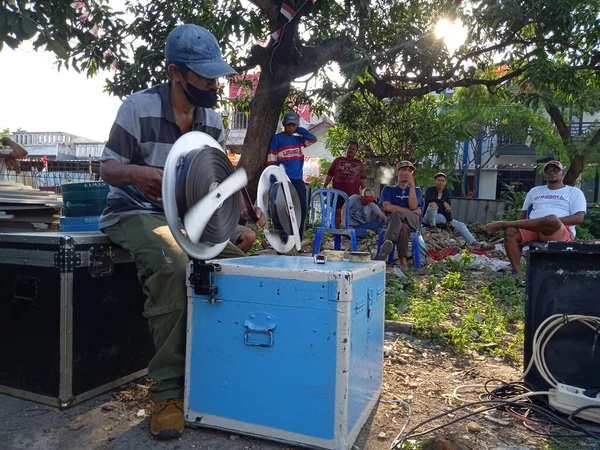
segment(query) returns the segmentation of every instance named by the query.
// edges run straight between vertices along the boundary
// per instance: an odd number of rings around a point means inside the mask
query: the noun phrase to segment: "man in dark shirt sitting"
[[[445,187],[447,183],[447,177],[445,173],[440,172],[435,175],[434,180],[434,185],[426,189],[424,200],[425,206],[425,211],[423,219],[423,223],[430,226],[432,232],[437,232],[441,231],[437,227],[438,224],[447,224],[452,226],[475,250],[484,251],[493,250],[495,246],[485,243],[477,242],[464,223],[453,219],[452,214],[450,193]]]

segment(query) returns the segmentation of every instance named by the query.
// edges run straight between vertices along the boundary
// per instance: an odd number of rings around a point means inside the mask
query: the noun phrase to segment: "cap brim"
[[[224,61],[211,61],[213,62],[199,63],[190,63],[185,65],[194,72],[199,75],[206,78],[218,78],[226,76],[239,74],[235,70]]]
[[[556,164],[548,164],[544,165],[544,170],[549,167],[553,167],[552,166],[557,168],[562,171],[563,169],[564,171],[564,168]]]

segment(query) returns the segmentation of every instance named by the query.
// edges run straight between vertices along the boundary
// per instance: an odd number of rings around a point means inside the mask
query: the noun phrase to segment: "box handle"
[[[245,345],[249,346],[270,347],[274,345],[274,331],[276,327],[275,317],[268,313],[256,312],[248,315],[244,323],[245,330],[244,341]]]
[[[89,271],[92,278],[111,276],[114,271],[114,265],[112,247],[110,246],[92,246],[89,250]]]
[[[39,303],[39,291],[40,279],[36,277],[22,276],[15,275],[11,277],[11,281],[12,303],[22,303],[30,305],[35,305]]]

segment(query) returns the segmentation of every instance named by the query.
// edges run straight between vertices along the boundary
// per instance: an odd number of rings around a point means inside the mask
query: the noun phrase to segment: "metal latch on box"
[[[95,278],[113,275],[114,270],[113,251],[111,245],[107,246],[92,246],[89,250],[89,269],[90,275]]]
[[[221,271],[221,267],[219,264],[211,263],[206,263],[197,260],[193,260],[193,269],[189,279],[194,288],[194,293],[197,295],[210,295],[209,303],[214,305],[217,301],[215,297],[219,289],[213,283],[213,273]]]

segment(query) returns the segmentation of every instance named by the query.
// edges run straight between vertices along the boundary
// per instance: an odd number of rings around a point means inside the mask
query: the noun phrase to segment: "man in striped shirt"
[[[148,367],[148,374],[155,382],[148,391],[154,406],[150,421],[150,434],[159,439],[172,439],[180,436],[184,429],[183,407],[186,325],[186,266],[189,259],[172,236],[164,214],[161,195],[163,170],[168,154],[176,140],[185,133],[194,130],[206,133],[224,145],[222,118],[212,109],[217,103],[217,78],[236,73],[222,58],[216,38],[207,30],[195,25],[184,25],[174,29],[168,36],[165,54],[169,82],[133,94],[122,103],[101,159],[101,176],[111,187],[107,204],[100,221],[100,227],[113,241],[132,253],[147,297],[144,314],[153,335],[156,352]],[[244,256],[230,241],[218,258]],[[266,221],[260,209],[254,207],[258,218],[257,225],[263,227]],[[248,220],[248,211],[244,209],[242,214]]]
[[[287,174],[295,188],[299,197],[302,217],[299,232],[302,238],[307,210],[307,196],[306,185],[303,179],[303,175],[304,155],[301,148],[317,141],[317,137],[302,127],[298,127],[299,119],[296,113],[292,111],[285,114],[282,123],[283,123],[284,131],[274,135],[271,141],[268,153],[267,164],[272,165],[272,164],[283,165]]]

